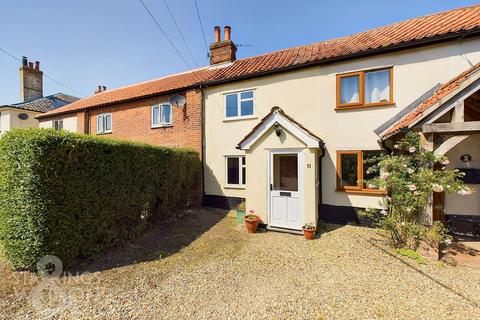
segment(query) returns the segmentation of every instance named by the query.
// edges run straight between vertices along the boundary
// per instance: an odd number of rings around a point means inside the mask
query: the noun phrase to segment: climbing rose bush
[[[463,173],[456,169],[446,169],[450,161],[444,156],[439,156],[423,147],[421,138],[419,134],[411,132],[407,134],[405,138],[395,145],[391,154],[381,156],[371,160],[374,164],[368,169],[368,173],[376,173],[377,178],[367,181],[368,184],[387,191],[387,195],[384,199],[382,205],[384,209],[379,212],[371,209],[361,213],[361,215],[375,218],[377,225],[385,229],[389,232],[392,244],[396,247],[407,247],[415,250],[421,239],[424,228],[418,224],[418,213],[429,204],[433,192],[458,193],[462,195],[470,195],[473,191],[462,183]]]

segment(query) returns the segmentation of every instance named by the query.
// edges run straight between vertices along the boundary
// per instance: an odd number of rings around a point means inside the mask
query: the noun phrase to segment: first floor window
[[[337,75],[337,108],[348,107],[357,107],[393,104],[392,87],[392,67],[388,68],[369,70],[348,73]]]
[[[383,192],[376,187],[368,184],[367,181],[376,178],[376,174],[368,171],[369,168],[378,164],[378,157],[383,154],[383,151],[376,150],[374,151],[337,151],[337,189],[347,191],[351,190],[358,191]]]
[[[172,106],[169,104],[163,104],[159,105],[156,105],[152,107],[152,127],[158,127],[162,126],[171,125],[172,123]]]
[[[236,186],[234,185],[242,186],[246,184],[246,161],[245,156],[226,156],[226,184]]]
[[[225,104],[226,108],[225,114],[226,118],[236,117],[251,116],[254,114],[254,92],[251,90],[247,91],[227,94],[226,93]]]
[[[63,120],[53,120],[53,128],[56,130],[63,130]]]
[[[109,113],[105,113],[107,114],[102,114],[97,116],[97,133],[108,133],[112,132],[112,115]]]

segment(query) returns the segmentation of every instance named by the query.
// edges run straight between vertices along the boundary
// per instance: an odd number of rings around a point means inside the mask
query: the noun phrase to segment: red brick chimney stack
[[[220,27],[215,25],[214,30],[214,34],[215,42],[210,45],[210,65],[215,65],[224,63],[233,62],[236,60],[236,47],[231,38],[231,26],[224,26],[224,41],[221,40],[220,31]]]

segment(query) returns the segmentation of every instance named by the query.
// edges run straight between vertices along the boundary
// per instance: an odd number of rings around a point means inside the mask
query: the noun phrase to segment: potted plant
[[[304,235],[307,240],[313,240],[315,236],[316,230],[316,228],[314,224],[310,223],[306,223],[302,228]]]
[[[260,218],[259,216],[255,214],[254,210],[250,210],[248,215],[245,215],[244,219],[248,233],[256,233],[257,228],[260,220]]]
[[[236,213],[236,217],[239,224],[243,224],[244,222],[244,218],[246,214],[246,205],[244,201],[237,206]]]

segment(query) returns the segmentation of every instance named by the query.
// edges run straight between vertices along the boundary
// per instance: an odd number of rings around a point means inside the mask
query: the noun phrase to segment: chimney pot
[[[102,86],[102,91],[106,91],[106,86]]]
[[[40,66],[40,62],[39,61],[35,61],[35,70],[38,70],[39,72],[40,68],[39,70]]]
[[[28,60],[26,56],[23,56],[22,59],[22,64],[23,66],[27,66],[28,64]]]
[[[220,26],[216,26],[214,27],[214,31],[215,41],[216,43],[221,41],[220,34]]]
[[[231,39],[231,27],[229,26],[225,26],[224,29],[224,40],[226,41],[230,41]]]
[[[29,68],[33,68],[33,62],[28,62],[28,64]]]

